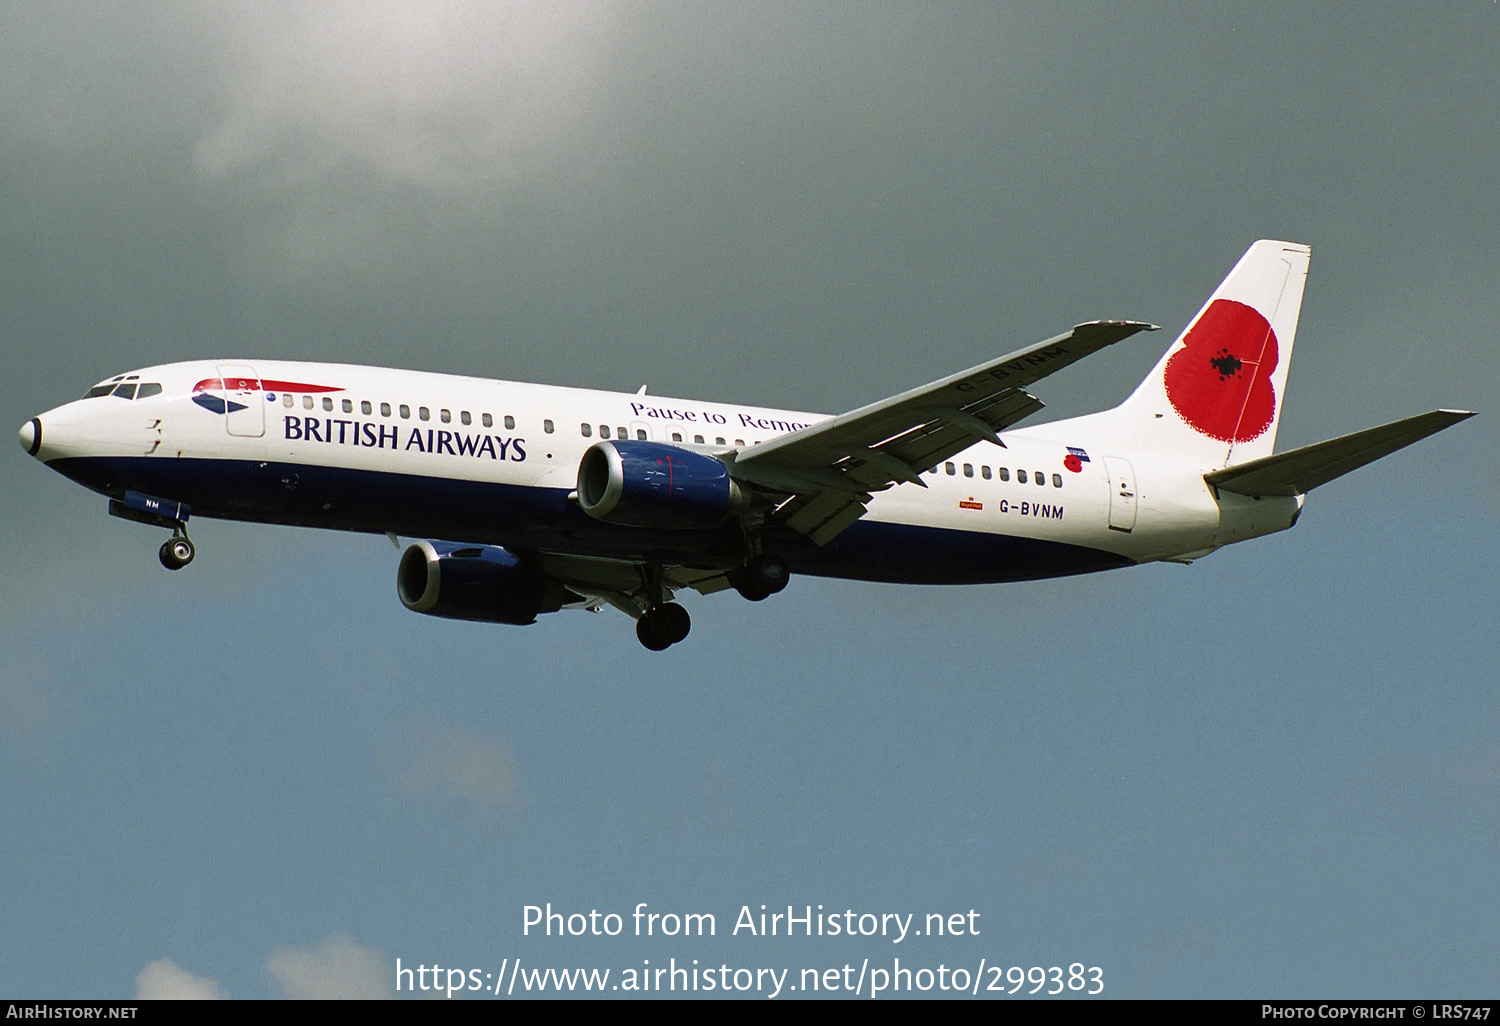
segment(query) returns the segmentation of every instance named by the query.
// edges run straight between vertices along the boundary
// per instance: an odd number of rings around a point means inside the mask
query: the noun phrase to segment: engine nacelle
[[[469,546],[423,541],[412,544],[402,555],[398,568],[398,596],[407,609],[436,616],[481,622],[523,625],[534,623],[538,615],[558,610],[570,596],[564,586],[503,548],[491,546]]]
[[[730,476],[726,465],[715,457],[670,444],[647,441],[598,441],[586,451],[580,463],[577,494],[580,507],[592,517],[613,524],[683,530],[715,528],[748,507],[750,498]]]

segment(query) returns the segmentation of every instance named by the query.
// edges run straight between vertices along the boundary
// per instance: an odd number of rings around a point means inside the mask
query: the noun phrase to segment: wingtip
[[[1130,320],[1098,320],[1075,325],[1074,330],[1093,327],[1113,327],[1126,329],[1132,332],[1160,330],[1160,326],[1153,323]]]

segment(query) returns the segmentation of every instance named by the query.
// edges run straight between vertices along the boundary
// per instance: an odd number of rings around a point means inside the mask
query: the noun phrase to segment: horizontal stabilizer
[[[1292,496],[1306,492],[1420,440],[1474,415],[1467,411],[1438,410],[1327,441],[1239,464],[1204,475],[1206,481],[1217,488],[1249,496]]]

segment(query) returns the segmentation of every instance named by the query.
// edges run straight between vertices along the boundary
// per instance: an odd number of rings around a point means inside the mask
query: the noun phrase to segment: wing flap
[[[868,495],[852,497],[836,492],[825,492],[808,497],[799,496],[791,500],[778,511],[785,518],[788,526],[812,539],[817,545],[824,545],[845,528],[863,516],[867,508]]]
[[[596,609],[604,603],[637,619],[647,607],[641,565],[631,561],[542,551],[534,557],[543,572],[560,581],[569,589],[584,598],[583,606]],[[724,570],[675,566],[663,568],[661,582],[668,598],[676,591],[686,588],[708,595],[731,587]]]
[[[876,450],[896,457],[919,472],[927,470],[980,441],[990,441],[1003,447],[999,431],[1044,408],[1044,404],[1028,393],[1020,390],[1006,390],[971,409],[951,410],[937,409],[921,413],[925,418],[923,423],[879,444]]]
[[[1221,489],[1250,496],[1291,496],[1302,494],[1475,415],[1468,411],[1436,410],[1428,413],[1208,473],[1204,477],[1209,484]]]

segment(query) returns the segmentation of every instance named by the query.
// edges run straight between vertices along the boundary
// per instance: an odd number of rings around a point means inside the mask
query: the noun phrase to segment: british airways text
[[[414,450],[420,452],[518,462],[526,461],[525,440],[519,437],[503,437],[486,434],[472,434],[432,428],[410,428],[403,446],[399,426],[336,418],[289,416],[284,418],[284,439],[372,448]]]

